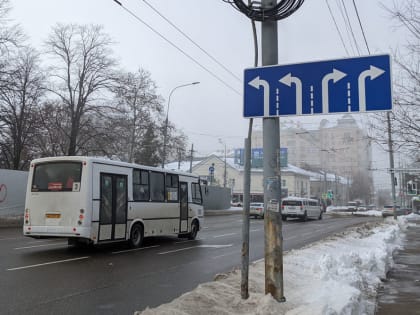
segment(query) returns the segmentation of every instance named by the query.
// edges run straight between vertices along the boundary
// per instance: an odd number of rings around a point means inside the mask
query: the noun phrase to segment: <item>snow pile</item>
[[[209,314],[227,315],[234,314],[259,314],[263,315],[274,314],[300,315],[307,314],[374,314],[375,308],[376,291],[382,279],[386,278],[386,273],[393,263],[392,256],[393,251],[397,248],[401,238],[401,230],[405,229],[408,223],[406,218],[398,218],[398,221],[388,219],[383,222],[368,223],[345,231],[334,236],[299,250],[290,251],[284,255],[284,291],[286,299],[286,303],[278,303],[269,295],[264,295],[264,260],[250,265],[249,284],[250,296],[248,300],[241,300],[240,293],[241,271],[236,270],[228,274],[218,275],[215,281],[199,285],[195,290],[187,293],[167,304],[162,305],[154,309],[147,309],[136,314],[147,315],[166,314],[164,315]]]

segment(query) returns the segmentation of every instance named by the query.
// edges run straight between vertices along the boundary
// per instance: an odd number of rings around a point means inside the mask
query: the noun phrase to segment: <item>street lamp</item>
[[[188,86],[193,85],[199,84],[201,82],[196,81],[195,82],[184,84],[174,87],[171,91],[169,95],[168,100],[164,129],[163,149],[162,160],[162,168],[164,168],[166,156],[167,137],[168,125],[168,119],[169,109],[171,97],[174,91],[179,88]]]

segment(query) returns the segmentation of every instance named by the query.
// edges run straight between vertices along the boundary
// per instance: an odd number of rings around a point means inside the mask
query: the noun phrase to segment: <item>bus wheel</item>
[[[131,247],[136,248],[141,246],[143,241],[144,235],[143,226],[140,224],[135,224],[132,228],[131,230],[129,243]]]
[[[188,239],[191,240],[192,240],[196,239],[198,232],[199,228],[198,224],[196,220],[195,219],[192,223],[191,227],[191,231],[188,235]]]

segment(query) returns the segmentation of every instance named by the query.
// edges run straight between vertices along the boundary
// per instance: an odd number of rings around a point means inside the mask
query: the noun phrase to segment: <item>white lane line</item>
[[[117,254],[130,252],[139,251],[147,249],[152,248],[160,247],[160,245],[154,245],[152,246],[144,247],[131,249],[127,250],[123,250],[119,251],[111,252],[111,254]]]
[[[261,229],[252,229],[254,230],[250,230],[250,232],[254,232],[261,231]]]
[[[299,237],[297,236],[291,236],[293,237],[284,238],[284,240],[289,240],[294,239]]]
[[[226,245],[200,245],[188,247],[183,248],[174,250],[172,250],[164,252],[158,253],[160,255],[164,255],[166,254],[178,252],[192,249],[197,248],[225,248],[233,246],[233,244],[228,244]]]
[[[238,255],[242,252],[238,251],[233,251],[235,252],[232,252],[220,255],[214,256],[213,255],[212,259],[216,259],[231,255],[235,255],[238,254]]]
[[[19,267],[11,268],[7,269],[7,271],[12,271],[26,269],[44,266],[49,265],[62,263],[80,260],[87,259],[91,257],[89,256],[84,256],[86,257],[81,257],[63,260],[49,262],[38,264],[31,265]]]
[[[188,247],[180,249],[174,250],[163,252],[157,253],[160,255],[161,255],[177,252],[187,250],[199,247],[197,246],[191,246],[193,247]]]
[[[203,229],[209,229],[209,227],[208,226],[204,226]]]
[[[228,236],[236,235],[236,233],[227,233],[229,234],[225,234],[213,236],[213,238],[218,238]]]
[[[41,247],[52,246],[57,246],[68,245],[68,243],[67,242],[63,243],[65,242],[61,243],[46,244],[36,245],[22,247],[14,248],[14,250],[28,249],[33,248]]]
[[[174,244],[179,244],[191,242],[200,241],[206,239],[204,238],[198,238],[194,240],[186,240],[182,241],[174,242]]]

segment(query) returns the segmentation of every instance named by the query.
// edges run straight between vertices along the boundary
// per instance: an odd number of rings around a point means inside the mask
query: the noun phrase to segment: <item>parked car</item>
[[[368,207],[367,205],[360,205],[357,207],[357,211],[362,211],[360,212],[367,211]]]
[[[243,203],[239,201],[234,201],[236,202],[232,201],[231,204],[231,206],[236,207],[242,207]]]
[[[264,203],[250,203],[250,216],[254,216],[256,218],[264,218]]]
[[[390,216],[394,216],[393,206],[391,205],[385,205],[382,211],[382,216],[385,217]],[[396,215],[398,216],[403,215],[407,215],[411,213],[412,211],[412,209],[408,208],[401,208],[400,206],[396,206]]]
[[[358,206],[357,202],[348,202],[346,206],[347,206],[347,211],[352,212],[356,212],[358,207]]]

